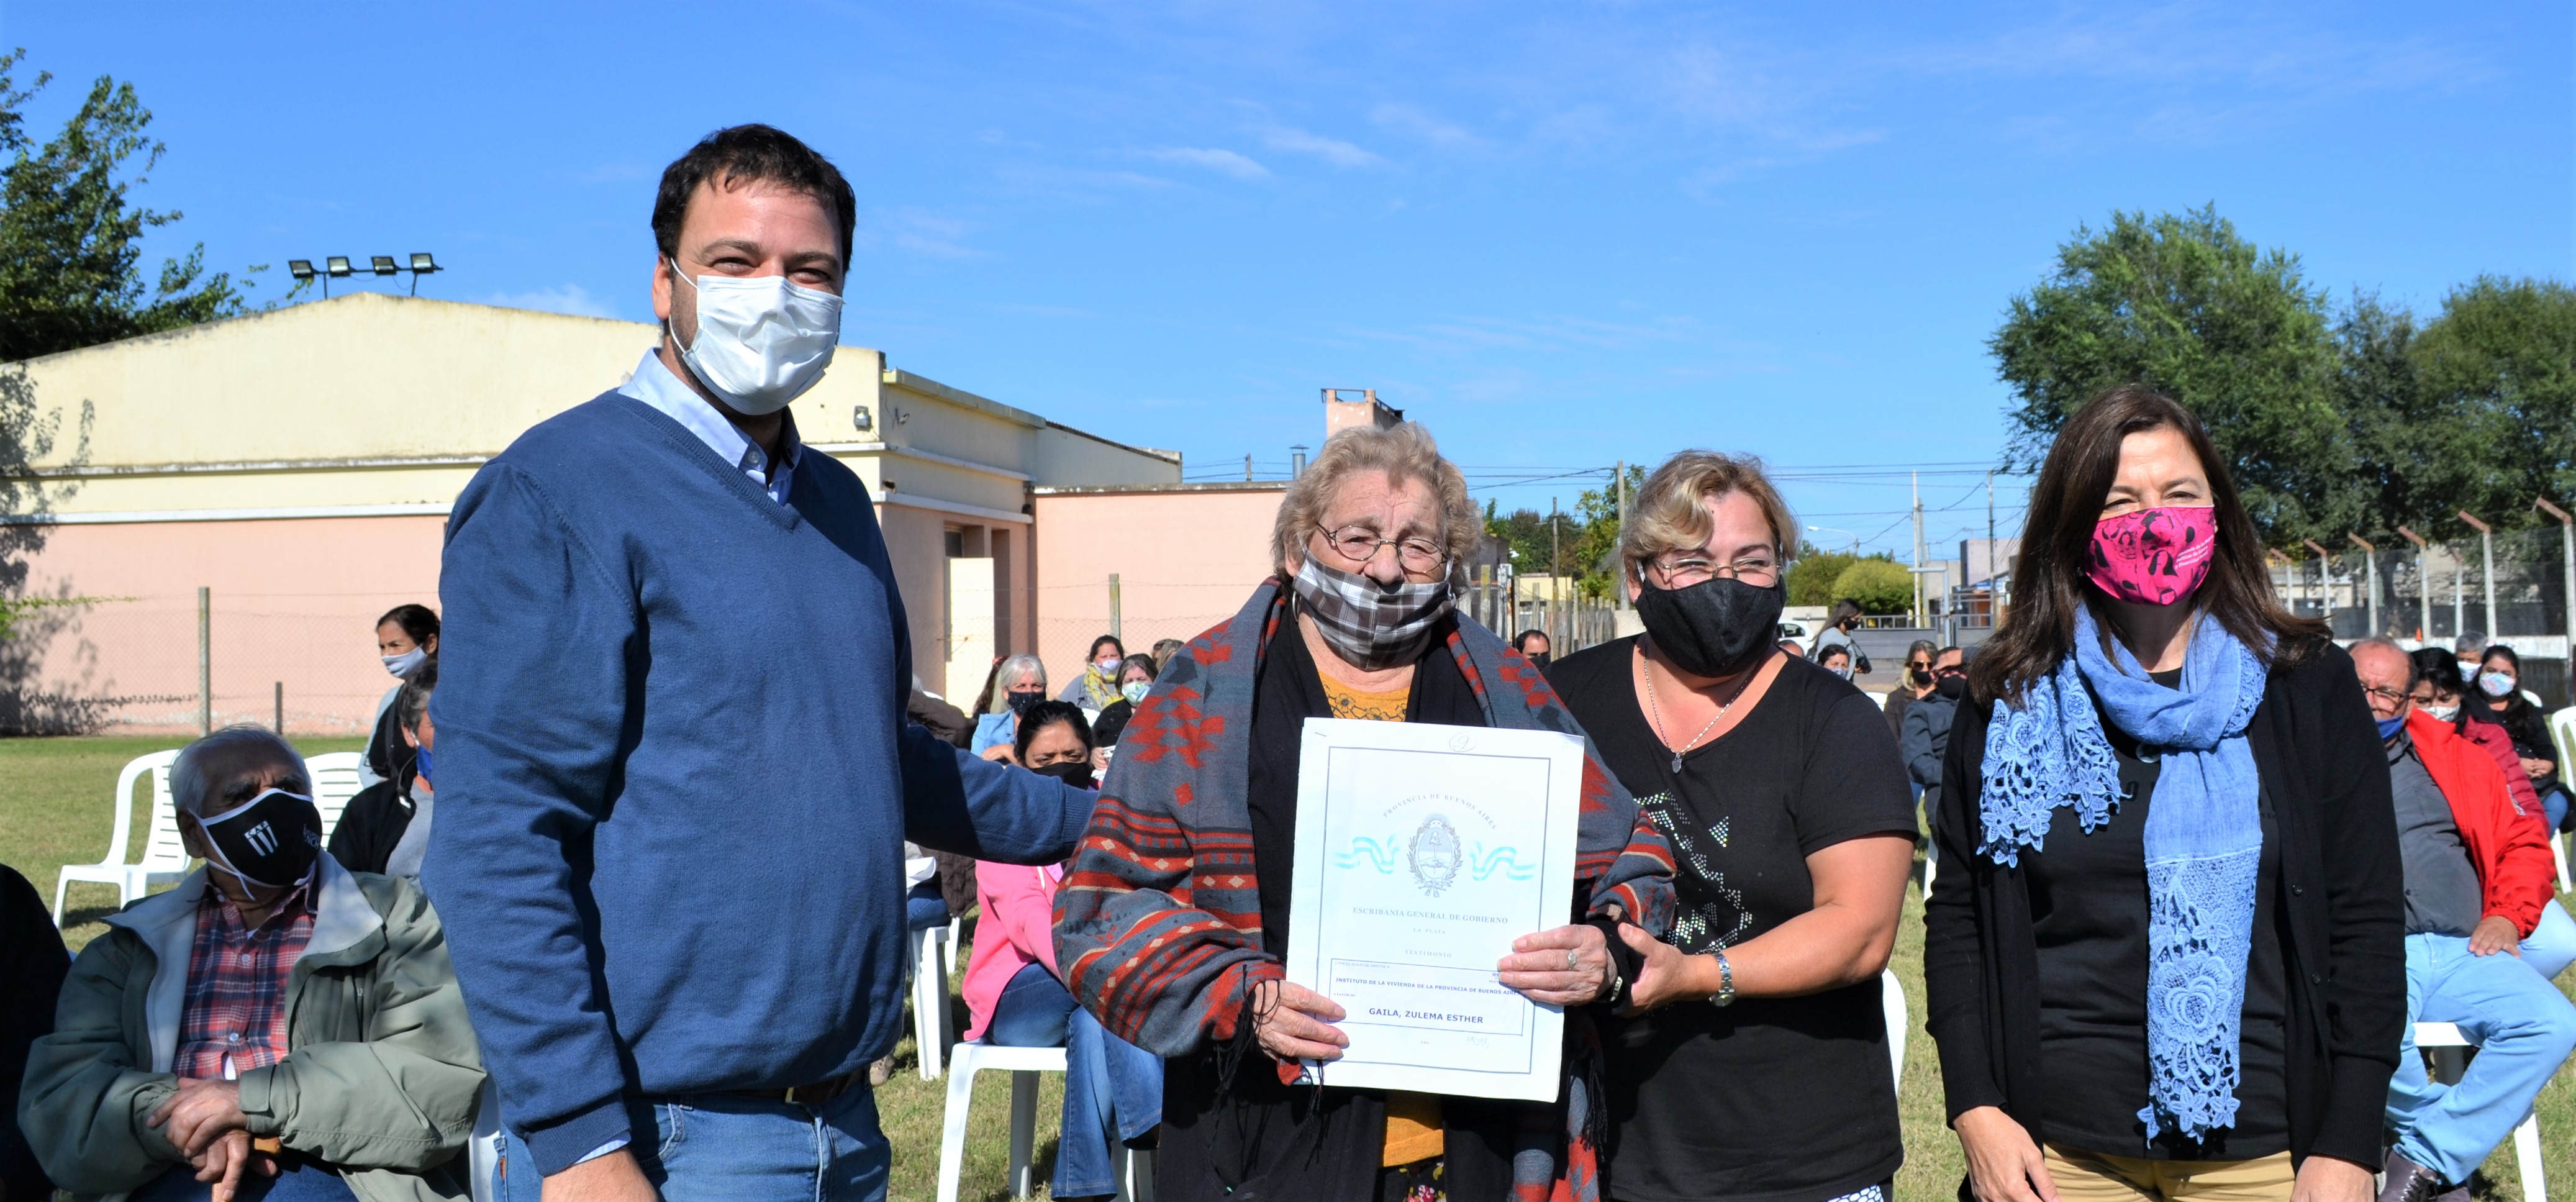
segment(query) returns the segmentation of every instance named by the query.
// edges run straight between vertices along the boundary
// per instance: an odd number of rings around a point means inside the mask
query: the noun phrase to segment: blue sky
[[[844,339],[885,349],[897,365],[1125,441],[1183,449],[1196,477],[1242,464],[1283,471],[1290,444],[1317,442],[1319,386],[1369,387],[1422,421],[1504,506],[1572,503],[1583,476],[1507,484],[1700,446],[1759,452],[1778,465],[1988,465],[1998,455],[2004,395],[1982,346],[2008,299],[2040,277],[2060,241],[2113,211],[2215,204],[2256,242],[2300,253],[2312,282],[2434,310],[2448,287],[2482,273],[2569,277],[2576,241],[2576,28],[2566,5],[1686,5],[1680,4],[914,3],[257,5],[4,0],[0,38],[58,76],[30,123],[45,132],[100,72],[136,83],[171,151],[138,199],[187,213],[177,232],[224,268],[301,257],[432,251],[449,267],[424,293],[646,320],[651,188],[661,166],[712,127],[756,119],[783,125],[836,158],[862,204]],[[1809,521],[1906,553],[1904,480],[1797,479],[1790,496]],[[1935,543],[1984,526],[1982,485],[1953,473],[1926,482]]]

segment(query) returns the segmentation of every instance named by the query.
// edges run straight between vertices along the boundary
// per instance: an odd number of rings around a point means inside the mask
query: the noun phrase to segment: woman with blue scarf
[[[1979,653],[1951,734],[1933,828],[1945,872],[1926,913],[1928,1026],[1940,1047],[1950,1120],[1967,1154],[1969,1195],[1983,1202],[2166,1198],[2365,1202],[2383,1158],[2381,1119],[2405,1016],[2402,878],[2385,757],[2349,661],[2321,622],[2291,616],[2273,596],[2259,538],[2204,428],[2175,401],[2139,386],[2101,395],[2062,427],[2033,490],[2007,620]]]

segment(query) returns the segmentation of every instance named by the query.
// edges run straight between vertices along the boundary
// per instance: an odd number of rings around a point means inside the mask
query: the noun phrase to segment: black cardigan
[[[2385,756],[2346,652],[2327,644],[2296,667],[2273,669],[2248,732],[2263,788],[2273,797],[2281,843],[2277,872],[2288,986],[2286,1069],[2291,1153],[2297,1161],[2318,1153],[2373,1168],[2381,1164],[2383,1111],[2406,1020],[2402,874]],[[1999,1106],[2042,1141],[2047,1128],[2039,1060],[2037,953],[2026,879],[1975,854],[1981,833],[1979,795],[1991,706],[1961,705],[1949,739],[1934,832],[1942,868],[1926,916],[1927,1028],[1938,1044],[1950,1118],[1978,1106]]]

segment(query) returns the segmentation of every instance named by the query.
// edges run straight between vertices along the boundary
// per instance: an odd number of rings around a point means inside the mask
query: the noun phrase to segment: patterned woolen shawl
[[[1282,979],[1281,949],[1265,948],[1247,794],[1250,770],[1247,748],[1257,663],[1286,621],[1286,592],[1275,579],[1265,583],[1234,618],[1196,638],[1168,664],[1123,733],[1094,815],[1057,896],[1055,937],[1059,963],[1074,995],[1116,1035],[1167,1058],[1237,1040],[1256,983]],[[1578,888],[1587,883],[1592,914],[1618,905],[1639,925],[1659,935],[1669,927],[1674,905],[1671,852],[1587,740],[1577,847]],[[1582,733],[1537,669],[1482,627],[1461,616],[1446,644],[1493,727]],[[1595,1202],[1599,1195],[1596,1152],[1581,1136],[1590,1099],[1570,1080],[1562,1159],[1536,1148],[1514,1157],[1515,1199]]]
[[[2150,1138],[2173,1129],[2196,1141],[2235,1121],[2240,1073],[2240,1033],[2262,840],[2257,769],[2245,732],[2265,690],[2267,663],[2206,614],[2193,627],[2178,691],[2156,684],[2127,650],[2115,644],[2106,659],[2095,619],[2079,607],[2072,654],[2031,687],[2020,708],[1998,699],[1989,728],[1980,797],[1983,854],[1999,865],[2016,866],[2021,848],[2040,850],[2058,807],[2072,807],[2087,835],[2102,826],[2123,799],[2116,762],[2093,703],[2161,764],[2143,836],[2150,918],[2148,994],[2149,1104],[2138,1113]]]

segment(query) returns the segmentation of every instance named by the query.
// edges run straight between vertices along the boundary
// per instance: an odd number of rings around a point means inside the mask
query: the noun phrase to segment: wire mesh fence
[[[395,594],[208,594],[202,620],[198,596],[193,593],[95,599],[36,611],[0,649],[0,733],[185,733],[237,723],[280,726],[291,735],[361,734],[371,726],[378,702],[394,683],[376,657],[372,621],[392,605],[421,598]]]
[[[2524,684],[2554,707],[2569,704],[2568,658],[2571,539],[2563,528],[2496,532],[2490,537],[2364,549],[2354,545],[2298,560],[2282,559],[2272,566],[2274,588],[2294,614],[2327,619],[2339,639],[2378,635],[2449,647],[2466,636],[2479,643],[2513,645],[2524,662]]]

